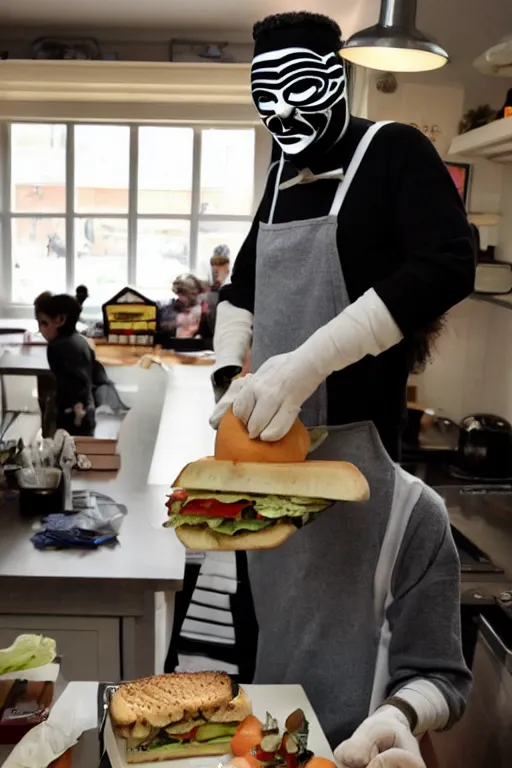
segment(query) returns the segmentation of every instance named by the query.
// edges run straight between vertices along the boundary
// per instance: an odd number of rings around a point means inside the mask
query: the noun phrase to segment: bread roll
[[[218,428],[215,444],[215,458],[219,460],[277,463],[304,461],[310,448],[309,434],[303,424],[297,419],[288,434],[278,441],[274,442],[266,442],[259,439],[251,439],[245,426],[234,414],[231,408],[223,417]]]
[[[347,462],[329,461],[312,461],[293,463],[256,463],[225,461],[199,461],[191,463],[184,468],[172,485],[176,488],[183,488],[189,491],[211,491],[218,494],[227,493],[246,493],[263,495],[292,496],[335,501],[365,501],[369,496],[369,486],[363,474],[353,465]]]
[[[275,525],[257,532],[240,533],[233,536],[216,533],[205,525],[199,526],[191,526],[187,525],[179,526],[176,530],[176,535],[186,548],[193,551],[211,551],[262,550],[276,548],[297,531],[296,527],[289,523],[279,522]]]

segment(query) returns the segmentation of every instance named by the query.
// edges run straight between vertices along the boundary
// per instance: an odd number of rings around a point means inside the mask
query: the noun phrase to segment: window
[[[10,294],[5,299],[17,304],[31,304],[41,290],[73,292],[77,284],[84,283],[91,293],[90,305],[98,306],[127,284],[133,284],[155,299],[168,298],[174,277],[189,270],[202,279],[210,278],[209,260],[216,245],[227,244],[233,260],[251,225],[254,189],[255,137],[253,128],[206,128],[187,126],[143,126],[83,124],[71,125],[57,124],[15,123],[10,126],[10,183],[5,191],[7,218],[3,239],[4,253],[9,254],[4,263]]]

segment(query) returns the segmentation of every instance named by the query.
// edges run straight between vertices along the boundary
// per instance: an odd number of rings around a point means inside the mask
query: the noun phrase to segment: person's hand
[[[272,357],[263,364],[254,375],[246,377],[244,386],[239,389],[231,400],[234,414],[246,424],[251,438],[257,437],[270,442],[279,440],[289,432],[300,411],[303,404],[324,380],[325,376],[317,368],[308,348],[305,345],[292,352]]]
[[[338,746],[334,753],[337,764],[341,768],[427,768],[422,758],[418,742],[412,733],[407,719],[401,711],[392,705],[387,705],[378,710],[361,724],[354,733],[352,737]]]
[[[238,394],[240,393],[250,377],[250,373],[249,375],[233,379],[226,392],[218,402],[210,418],[209,422],[212,428],[216,430],[217,429],[221,420],[225,414],[231,407]]]

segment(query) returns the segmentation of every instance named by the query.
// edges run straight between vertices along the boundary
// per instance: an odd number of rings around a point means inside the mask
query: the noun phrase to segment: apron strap
[[[392,589],[393,574],[406,530],[413,510],[421,495],[424,486],[414,477],[397,468],[392,506],[374,577],[374,607],[375,625],[380,628],[379,639],[369,711],[369,716],[380,706],[385,697],[386,688],[389,680],[389,654],[392,635],[386,616],[387,610],[394,600]]]
[[[357,171],[373,139],[380,129],[393,121],[382,121],[374,124],[368,129],[359,143],[348,169],[343,180],[338,187],[329,215],[337,217]]]
[[[284,153],[280,157],[279,165],[276,177],[274,192],[268,223],[273,225],[273,222],[279,191],[280,182],[284,165],[285,163]],[[269,175],[271,170],[275,164],[274,162],[269,169]]]

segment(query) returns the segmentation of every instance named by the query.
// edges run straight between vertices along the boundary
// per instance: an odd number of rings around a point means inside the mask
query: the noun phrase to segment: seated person
[[[178,297],[169,302],[160,304],[159,310],[160,330],[174,337],[182,339],[203,338],[211,340],[212,335],[209,331],[205,321],[208,313],[208,307],[204,297],[204,286],[193,274],[185,274],[176,278],[171,289]]]
[[[65,430],[74,436],[93,436],[95,427],[95,408],[93,394],[95,355],[86,339],[75,330],[80,313],[80,304],[71,296],[64,294],[54,295],[46,291],[34,301],[35,315],[42,335],[48,343],[47,352],[48,364],[55,378],[56,388],[55,400],[56,408],[56,427]]]
[[[223,285],[228,281],[230,273],[230,248],[226,245],[220,245],[215,248],[212,256],[210,260],[210,264],[212,277],[211,292],[218,292]]]

